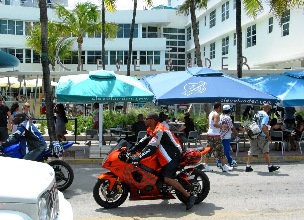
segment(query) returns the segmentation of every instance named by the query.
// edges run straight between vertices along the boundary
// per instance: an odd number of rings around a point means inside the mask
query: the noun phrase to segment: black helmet
[[[26,115],[23,113],[17,113],[13,118],[14,125],[15,124],[19,124],[26,120]]]

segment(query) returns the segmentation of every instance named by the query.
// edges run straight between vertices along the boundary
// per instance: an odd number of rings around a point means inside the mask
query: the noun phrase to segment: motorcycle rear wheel
[[[96,202],[101,206],[105,208],[111,209],[112,208],[116,208],[122,204],[124,203],[128,196],[129,191],[127,187],[124,183],[119,183],[116,187],[115,186],[111,192],[109,189],[109,181],[106,179],[98,179],[95,184],[93,190],[93,196]]]
[[[51,166],[52,166],[55,172],[55,176],[57,187],[59,191],[63,191],[69,187],[72,183],[74,179],[74,173],[70,165],[64,161],[60,160],[54,160],[47,163]]]
[[[194,188],[194,190],[190,192],[191,191],[187,190],[191,195],[195,195],[196,197],[195,205],[201,202],[207,197],[210,190],[210,182],[208,176],[202,171],[198,169],[194,169],[188,179],[192,184],[192,185]],[[179,200],[184,203],[187,203],[187,198],[186,198],[178,191],[176,191],[176,195]],[[186,189],[190,186],[185,185],[187,184],[179,178],[177,178],[178,180],[185,189]]]

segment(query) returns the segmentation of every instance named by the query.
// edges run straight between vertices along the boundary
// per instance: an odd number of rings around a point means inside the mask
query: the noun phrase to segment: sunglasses
[[[153,118],[145,118],[145,120],[148,120]]]

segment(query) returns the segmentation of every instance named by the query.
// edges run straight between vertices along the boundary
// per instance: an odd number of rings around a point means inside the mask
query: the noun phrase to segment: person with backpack
[[[269,173],[277,170],[281,167],[277,166],[271,165],[270,161],[269,150],[269,143],[271,139],[270,134],[268,127],[269,117],[268,113],[269,113],[271,109],[271,105],[265,104],[262,109],[263,110],[259,111],[255,116],[254,114],[254,119],[260,130],[260,134],[252,136],[250,136],[249,134],[250,146],[248,153],[247,164],[245,170],[245,172],[251,172],[254,170],[253,169],[250,164],[251,164],[252,158],[253,156],[257,156],[262,153],[268,166]],[[246,130],[248,134],[251,133],[250,132],[247,128]]]

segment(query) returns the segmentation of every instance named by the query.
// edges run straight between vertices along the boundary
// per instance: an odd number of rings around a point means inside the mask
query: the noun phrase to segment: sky
[[[116,0],[120,8],[117,9],[126,9],[126,7],[132,8],[133,4],[130,4],[134,2],[132,0],[126,1],[128,0]],[[78,3],[79,2],[91,2],[98,5],[100,1],[101,0],[69,0],[70,7],[72,7]],[[168,1],[166,0],[153,0],[153,5],[156,6],[161,4],[165,4],[166,5]],[[140,5],[140,3],[138,0],[138,5]]]

